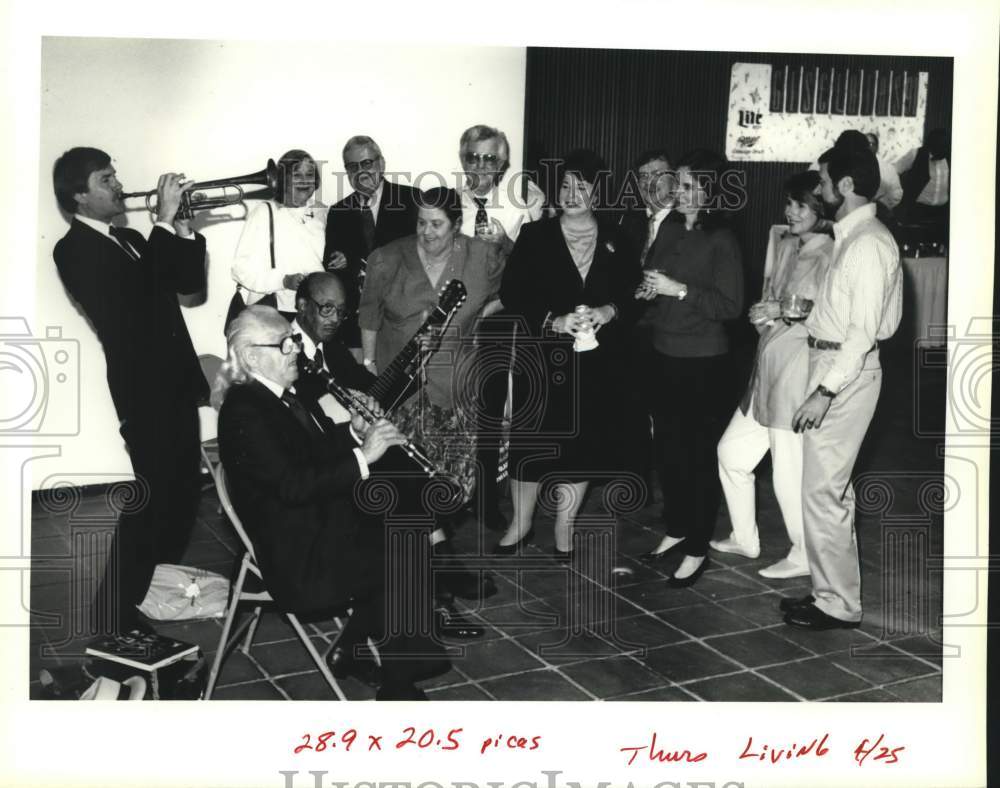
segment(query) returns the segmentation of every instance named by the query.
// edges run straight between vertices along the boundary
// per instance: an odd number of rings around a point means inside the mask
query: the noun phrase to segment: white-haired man
[[[301,339],[274,308],[254,305],[246,309],[233,321],[228,334],[228,357],[213,392],[213,402],[221,402],[219,422],[220,455],[230,487],[233,503],[252,541],[265,582],[277,604],[289,611],[317,615],[351,606],[352,616],[327,658],[336,677],[351,675],[380,683],[377,699],[426,699],[413,682],[448,670],[448,662],[440,658],[409,660],[406,655],[442,653],[425,637],[404,637],[387,631],[381,524],[372,516],[363,516],[356,505],[355,490],[360,481],[368,478],[370,465],[380,459],[389,447],[401,445],[406,438],[385,419],[370,425],[356,415],[350,424],[335,425],[311,399],[298,397],[295,388]],[[367,639],[380,643],[381,674],[376,680],[374,665],[362,657]]]
[[[461,233],[499,246],[503,259],[511,251],[523,224],[540,219],[543,213],[545,197],[541,189],[522,172],[510,170],[510,145],[504,132],[480,123],[465,130],[460,139],[459,156],[464,175],[460,194],[462,206]],[[493,530],[503,530],[507,524],[499,509],[498,467],[500,458],[498,437],[508,390],[508,372],[513,342],[514,321],[511,316],[498,312],[480,322],[478,344],[482,354],[493,359],[487,375],[484,365],[479,385],[482,402],[478,460],[483,470],[478,486],[480,514],[486,526]],[[499,358],[506,358],[506,363],[496,363]]]

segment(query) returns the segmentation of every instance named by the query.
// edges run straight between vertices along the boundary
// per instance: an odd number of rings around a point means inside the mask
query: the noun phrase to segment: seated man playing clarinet
[[[297,314],[291,325],[293,333],[301,335],[302,347],[298,357],[299,376],[296,382],[296,389],[301,399],[314,401],[335,423],[344,423],[352,418],[347,408],[329,393],[330,381],[347,391],[348,396],[357,396],[370,389],[376,380],[376,376],[356,361],[348,348],[339,338],[339,330],[347,313],[347,296],[339,273],[315,272],[308,275],[299,285],[296,302]],[[429,464],[426,458],[415,460],[411,449],[403,445],[402,451],[394,450],[379,463],[379,469],[392,477],[396,494],[407,498],[411,509],[419,505],[426,478],[420,463]],[[442,590],[436,596],[435,634],[440,638],[473,638],[482,636],[485,631],[457,611],[449,594]],[[430,576],[425,572],[417,571],[413,576]],[[452,575],[444,575],[446,581]]]
[[[349,424],[336,425],[311,401],[295,394],[301,340],[275,309],[257,305],[246,308],[231,324],[227,337],[229,351],[213,390],[213,403],[220,406],[219,429],[220,456],[230,485],[233,502],[254,545],[266,585],[278,605],[297,614],[319,615],[350,607],[353,611],[342,634],[326,658],[337,678],[353,675],[379,686],[377,700],[422,700],[427,698],[414,682],[448,671],[448,662],[441,657],[441,649],[419,633],[405,637],[388,630],[383,575],[382,525],[373,517],[362,514],[356,503],[371,465],[391,447],[404,445],[406,438],[383,418],[370,422],[355,415]],[[366,639],[376,644],[381,658],[381,674],[375,677],[372,663],[361,656]]]

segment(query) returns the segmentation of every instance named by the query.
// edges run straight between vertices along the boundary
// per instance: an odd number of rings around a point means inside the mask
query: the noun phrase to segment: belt
[[[807,341],[808,346],[820,350],[840,350],[842,346],[840,342],[830,341],[816,338],[808,334]],[[876,340],[871,348],[867,352],[877,349],[878,345],[878,341]]]

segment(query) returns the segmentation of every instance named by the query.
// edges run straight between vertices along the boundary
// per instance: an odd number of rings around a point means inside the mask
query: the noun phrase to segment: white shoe
[[[731,537],[721,540],[711,540],[708,545],[716,551],[737,554],[752,559],[757,558],[760,553],[759,548],[755,550],[751,550],[745,547]]]
[[[793,561],[787,558],[784,558],[769,566],[758,570],[758,574],[763,577],[771,579],[785,579],[805,576],[809,576],[810,572],[808,567]]]

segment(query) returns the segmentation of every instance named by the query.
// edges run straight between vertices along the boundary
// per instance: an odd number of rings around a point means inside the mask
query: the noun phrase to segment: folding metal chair
[[[211,476],[211,481],[217,485],[216,471],[219,461],[217,434],[218,412],[207,402],[199,404],[200,451],[203,465]],[[223,362],[220,357],[210,354],[205,354],[198,357],[202,371],[208,383],[212,385]]]
[[[211,699],[226,655],[246,631],[240,650],[248,655],[257,628],[263,604],[273,603],[273,599],[267,590],[249,591],[243,588],[249,574],[253,574],[263,586],[264,580],[256,561],[253,546],[235,511],[228,493],[225,472],[221,464],[217,464],[214,475],[220,503],[245,548],[237,578],[232,587],[231,596],[222,632],[210,672],[204,696],[205,701]],[[310,656],[338,699],[347,700],[331,672],[296,616],[288,611],[282,611]],[[253,602],[255,606],[253,614],[245,619],[233,630],[234,622],[240,603]]]

